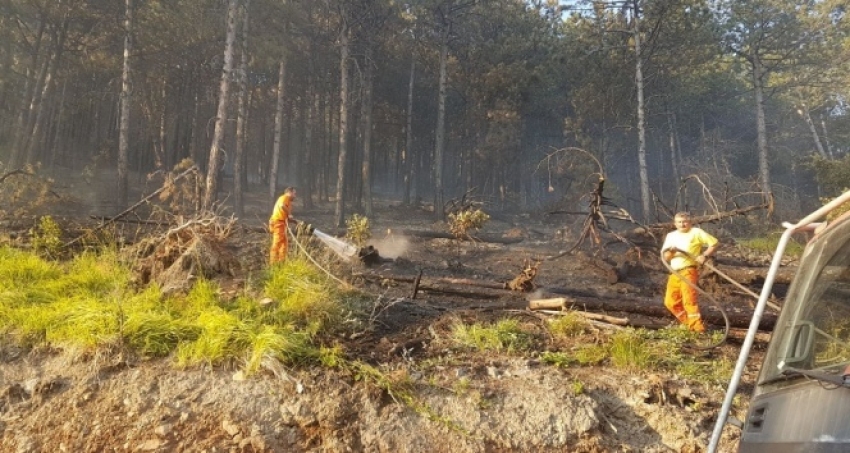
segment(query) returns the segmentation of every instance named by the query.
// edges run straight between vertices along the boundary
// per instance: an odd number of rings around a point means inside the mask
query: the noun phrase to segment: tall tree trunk
[[[67,79],[63,81],[62,90],[60,96],[59,104],[56,115],[54,135],[53,136],[53,141],[50,147],[51,155],[49,164],[51,168],[55,168],[57,157],[62,150],[62,145],[64,141],[63,136],[63,130],[64,126],[63,119],[65,115],[64,110],[67,88]]]
[[[404,155],[404,180],[403,205],[410,205],[413,173],[413,164],[414,160],[413,153],[413,133],[412,128],[413,110],[415,71],[415,58],[411,58],[411,62],[409,78],[405,133],[406,132]]]
[[[751,62],[753,73],[753,80],[755,95],[757,126],[757,137],[759,166],[760,182],[761,188],[765,195],[771,194],[771,187],[768,156],[768,146],[766,132],[766,124],[764,106],[764,75],[762,71],[762,63],[758,52],[754,52]]]
[[[189,136],[189,156],[193,163],[199,164],[201,159],[199,155],[198,140],[199,135],[198,131],[200,105],[199,87],[197,85],[197,80],[193,80],[195,83],[193,89],[192,117],[190,121],[191,129]]]
[[[329,83],[326,87],[322,94],[322,107],[320,124],[322,129],[321,140],[321,147],[322,151],[318,175],[318,179],[320,183],[318,187],[318,197],[321,202],[328,203],[330,199],[330,167],[333,161],[331,156],[333,152],[333,143],[332,132],[334,129],[332,125],[334,108],[333,103],[334,95]]]
[[[206,178],[206,190],[203,201],[202,208],[206,210],[212,210],[217,198],[217,193],[220,169],[222,165],[222,146],[224,138],[224,132],[227,122],[227,113],[230,79],[233,68],[233,59],[236,31],[236,19],[238,7],[238,0],[229,0],[227,19],[227,29],[224,56],[224,65],[220,85],[218,106],[212,143],[209,155],[209,161]]]
[[[435,219],[440,221],[445,219],[444,207],[443,164],[443,158],[445,143],[445,126],[447,83],[447,71],[449,31],[447,26],[442,33],[439,68],[439,83],[438,106],[434,158],[434,211]]]
[[[637,94],[638,143],[639,147],[638,151],[640,188],[643,216],[644,221],[649,221],[651,213],[650,208],[651,204],[646,152],[645,110],[644,99],[643,64],[643,56],[641,50],[641,35],[639,15],[639,0],[634,0],[633,5],[634,20],[633,35],[634,39],[636,63],[635,74],[635,79]]]
[[[279,76],[277,92],[273,146],[268,180],[269,182],[269,198],[273,202],[277,193],[277,179],[281,150],[282,134],[284,122],[284,104],[285,94],[286,64],[285,58],[282,58],[279,64]]]
[[[166,148],[167,136],[167,107],[169,95],[168,90],[168,81],[164,77],[161,82],[162,86],[160,92],[160,103],[158,129],[158,133],[156,137],[155,152],[155,166],[158,171],[167,168]]]
[[[367,217],[373,217],[372,183],[372,171],[371,167],[372,155],[371,143],[372,121],[372,112],[373,68],[374,62],[372,58],[372,47],[367,45],[365,59],[364,78],[363,121],[363,133],[362,180],[362,187],[365,204],[365,213]]]
[[[672,191],[675,195],[681,180],[681,177],[679,171],[679,161],[677,158],[677,142],[675,120],[675,114],[669,110],[669,104],[668,106],[667,119],[669,132],[669,136],[670,158],[673,184]]]
[[[129,133],[131,89],[131,54],[133,50],[132,30],[133,22],[133,0],[125,0],[125,12],[124,25],[125,29],[122,77],[122,88],[120,98],[121,107],[120,111],[119,142],[117,165],[118,193],[118,204],[121,209],[126,208],[129,200],[128,189],[129,167]]]
[[[26,69],[25,78],[25,84],[20,104],[18,115],[16,119],[9,163],[9,168],[14,168],[18,166],[22,157],[24,157],[22,148],[27,137],[25,132],[25,128],[29,120],[30,107],[34,91],[36,88],[36,80],[33,76],[38,66],[38,61],[46,23],[42,13],[39,18],[39,23],[33,44],[29,62]]]
[[[802,99],[802,95],[800,100],[797,111],[807,125],[812,135],[815,147],[819,155],[825,159],[830,159],[822,144],[818,133],[814,123],[811,117],[809,109],[806,103]]]
[[[347,23],[344,22],[340,38],[340,107],[339,130],[339,141],[338,172],[336,194],[335,219],[335,224],[339,227],[343,227],[345,218],[345,207],[344,198],[345,192],[347,152],[348,124],[349,94],[349,74],[350,31]]]
[[[303,194],[302,198],[305,209],[313,209],[313,204],[312,197],[315,184],[314,177],[314,164],[316,152],[314,142],[316,118],[319,110],[319,95],[316,88],[316,78],[314,72],[315,69],[312,51],[308,59],[308,73],[306,97],[307,104],[305,113],[304,132],[305,156],[302,171],[298,173],[302,175],[301,188]]]
[[[242,217],[244,214],[243,174],[244,170],[243,164],[245,152],[245,133],[247,110],[246,106],[247,84],[247,66],[249,13],[248,9],[250,0],[244,0],[242,7],[242,30],[240,44],[240,62],[238,70],[238,83],[239,87],[238,98],[238,105],[236,135],[236,152],[234,158],[234,212],[237,217]]]
[[[48,50],[42,63],[39,72],[38,78],[36,79],[30,103],[27,111],[22,138],[20,145],[20,151],[23,155],[25,163],[31,164],[31,156],[29,152],[30,146],[34,139],[32,134],[37,116],[40,110],[43,97],[52,77],[51,69],[55,53]],[[56,31],[53,29],[52,33],[52,41],[56,46],[58,38]]]
[[[834,158],[834,155],[827,131],[826,119],[824,115],[821,115],[820,118],[821,126],[823,131],[823,135],[827,153],[830,159]]]
[[[63,54],[65,40],[69,23],[69,13],[65,12],[61,25],[58,30],[54,30],[53,35],[53,40],[55,47],[51,53],[46,76],[39,98],[40,100],[36,106],[29,143],[26,149],[26,161],[29,163],[35,162],[39,155],[44,151],[40,148],[44,143],[43,131],[45,130],[46,114],[47,110],[44,106],[52,94],[55,79],[58,72]]]

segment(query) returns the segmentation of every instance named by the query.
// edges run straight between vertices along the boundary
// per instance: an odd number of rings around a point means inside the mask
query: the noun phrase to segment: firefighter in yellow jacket
[[[695,288],[698,282],[699,274],[699,267],[705,263],[706,259],[714,254],[719,244],[718,239],[701,229],[693,226],[690,214],[683,212],[679,212],[673,217],[676,230],[667,234],[662,249],[663,258],[675,272],[669,276],[666,291],[664,303],[668,309],[679,321],[693,331],[700,332],[705,331],[698,304],[698,293]]]
[[[288,186],[277,200],[274,206],[273,211],[269,220],[269,229],[272,235],[272,243],[270,253],[270,265],[285,260],[287,253],[288,246],[287,225],[289,219],[291,215],[292,203],[296,196],[296,189]]]

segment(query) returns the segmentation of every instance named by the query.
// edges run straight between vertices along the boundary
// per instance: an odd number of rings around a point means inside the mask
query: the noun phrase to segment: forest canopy
[[[776,206],[790,217],[845,189],[850,145],[850,38],[844,1],[737,0],[527,1],[511,0],[179,0],[3,0],[0,4],[0,167],[3,174],[25,167],[56,176],[101,170],[100,177],[114,181],[117,206],[131,206],[127,186],[131,176],[170,170],[188,158],[205,174],[205,208],[224,203],[239,216],[245,191],[265,193],[271,201],[285,185],[297,185],[304,203],[335,202],[337,224],[353,211],[371,214],[373,195],[391,196],[405,203],[433,204],[438,218],[449,200],[475,190],[495,209],[533,210],[576,201],[592,187],[592,161],[557,151],[575,147],[589,153],[602,165],[607,195],[641,221],[665,220],[670,209],[709,210],[700,192],[754,194],[752,203],[769,192],[782,202]]]

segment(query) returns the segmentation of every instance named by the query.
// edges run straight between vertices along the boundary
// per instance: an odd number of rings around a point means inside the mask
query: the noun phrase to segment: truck
[[[828,214],[850,201],[850,190],[796,223],[787,223],[774,254],[722,406],[718,415],[707,451],[715,453],[725,424],[730,421],[729,413],[782,258],[792,235],[804,231],[813,233],[803,251],[771,335],[770,341],[758,374],[745,419],[738,424],[742,431],[737,451],[741,453],[850,452],[850,211],[826,222]]]

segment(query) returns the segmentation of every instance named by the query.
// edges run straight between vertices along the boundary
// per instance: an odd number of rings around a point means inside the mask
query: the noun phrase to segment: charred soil
[[[176,370],[168,359],[138,360],[114,350],[82,355],[45,349],[25,350],[3,343],[0,348],[0,452],[93,452],[112,451],[251,452],[316,451],[339,452],[490,452],[515,451],[636,452],[703,452],[724,396],[724,384],[702,382],[664,371],[618,367],[606,361],[593,365],[556,366],[542,358],[546,352],[570,351],[599,342],[603,333],[623,328],[597,321],[581,335],[555,339],[546,329],[546,321],[556,315],[528,311],[531,298],[565,296],[573,307],[627,320],[633,325],[653,329],[672,324],[660,300],[667,274],[651,244],[636,250],[615,241],[605,246],[584,246],[580,251],[552,260],[546,259],[573,244],[578,226],[526,215],[498,216],[480,233],[508,239],[504,243],[424,237],[415,231],[449,231],[427,210],[383,201],[372,218],[373,246],[384,259],[372,267],[356,261],[340,265],[345,279],[375,297],[367,329],[332,339],[349,359],[371,364],[407,390],[402,394],[351,372],[328,367],[268,368],[266,372],[246,378],[237,369],[224,366]],[[262,202],[255,200],[248,213],[222,247],[236,262],[218,276],[223,293],[235,294],[266,265],[269,236],[262,230],[266,213]],[[531,346],[523,351],[484,351],[460,347],[451,341],[453,325],[491,322],[514,318],[530,336]],[[690,354],[703,363],[733,362],[738,358],[743,331],[734,328],[727,343],[710,350],[684,349],[675,353]],[[757,338],[732,415],[742,420],[766,339],[764,332]],[[730,312],[745,318],[751,312],[750,297],[718,280],[709,289]],[[760,257],[745,256],[725,238],[718,261],[719,268],[766,267]],[[295,216],[333,234],[331,205],[305,210],[298,202]],[[532,291],[524,292],[500,288],[530,266],[536,266]],[[720,451],[735,451],[738,429],[726,427]],[[702,300],[704,315],[718,328],[722,319],[709,301]],[[406,401],[404,395],[415,395],[415,402]]]

